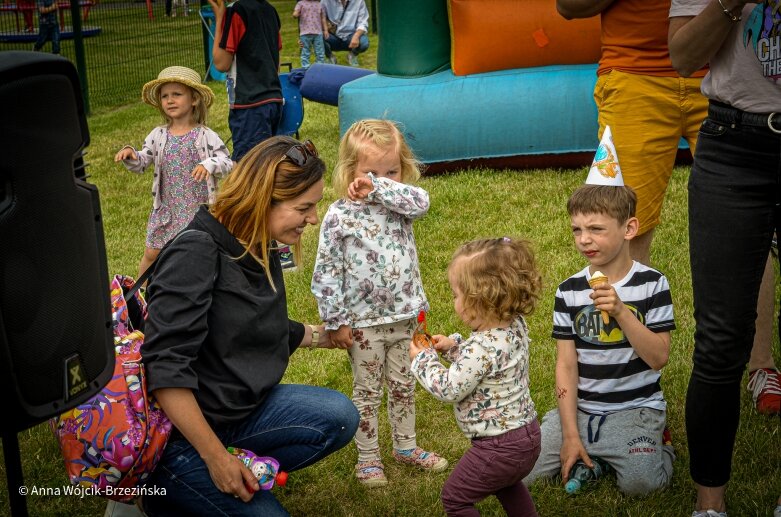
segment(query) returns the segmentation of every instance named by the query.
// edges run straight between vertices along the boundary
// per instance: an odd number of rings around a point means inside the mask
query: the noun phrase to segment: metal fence
[[[59,7],[57,15],[61,34],[61,54],[78,65],[87,104],[92,110],[120,105],[140,99],[140,91],[143,84],[156,77],[158,72],[167,66],[178,65],[190,67],[205,75],[211,53],[205,51],[209,36],[205,25],[214,26],[210,11],[204,17],[198,4],[187,5],[185,0],[174,0],[171,16],[167,16],[165,0],[150,1],[106,0],[80,0],[75,19],[70,0],[56,0]],[[38,19],[37,4],[42,5],[42,0],[0,0],[0,50],[32,50],[38,36]],[[52,52],[51,42],[46,42],[41,51]]]

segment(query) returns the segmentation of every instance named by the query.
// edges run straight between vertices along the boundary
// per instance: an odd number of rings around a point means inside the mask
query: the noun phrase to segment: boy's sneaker
[[[337,64],[337,59],[335,55],[331,54],[330,56],[326,56],[325,61],[331,64]]]
[[[727,512],[718,512],[714,510],[708,510],[695,511],[692,513],[692,517],[727,517]]]
[[[779,504],[776,508],[773,515],[775,517],[781,517],[781,504]]]
[[[281,245],[278,250],[281,264],[283,271],[296,271],[297,267],[295,263],[292,251],[288,245]]]
[[[362,484],[368,488],[375,488],[384,486],[388,484],[387,479],[384,474],[384,466],[380,460],[373,460],[375,461],[360,462],[356,464],[355,468],[357,480]]]
[[[753,400],[759,413],[770,415],[781,413],[781,375],[777,370],[770,368],[761,368],[749,373],[749,380],[747,384],[747,389],[752,392]]]
[[[347,55],[348,63],[350,66],[357,67],[359,66],[359,63],[358,56],[349,51],[348,50]]]
[[[423,469],[438,472],[446,469],[448,465],[448,461],[435,453],[425,451],[418,446],[414,449],[400,450],[394,450],[393,455],[394,459],[401,463],[417,466]]]

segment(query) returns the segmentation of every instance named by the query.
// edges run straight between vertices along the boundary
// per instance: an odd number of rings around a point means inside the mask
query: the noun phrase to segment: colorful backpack
[[[141,488],[161,457],[171,431],[171,423],[155,400],[146,390],[146,379],[140,353],[144,338],[143,323],[146,316],[146,302],[134,286],[133,278],[117,275],[111,281],[111,296],[114,339],[116,355],[114,373],[107,385],[90,400],[50,421],[50,425],[60,445],[69,479],[75,485],[94,490],[96,494],[121,502],[129,502],[142,492]]]

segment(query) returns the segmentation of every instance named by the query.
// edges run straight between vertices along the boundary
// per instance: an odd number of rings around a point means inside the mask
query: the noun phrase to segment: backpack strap
[[[200,232],[200,230],[191,229],[187,229],[180,232],[170,241],[165,245],[158,256],[139,277],[131,288],[125,293],[124,298],[126,302],[131,298],[152,275],[163,251],[181,236],[187,233],[194,232]]]

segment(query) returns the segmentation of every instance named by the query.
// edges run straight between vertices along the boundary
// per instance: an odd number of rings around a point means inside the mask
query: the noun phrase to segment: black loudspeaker
[[[50,54],[6,51],[0,53],[0,133],[3,139],[3,157],[0,161],[0,385],[5,414],[0,425],[3,435],[23,430],[84,402],[107,383],[113,372],[114,359],[108,275],[98,190],[85,181],[83,150],[90,140],[76,68],[67,60]]]

